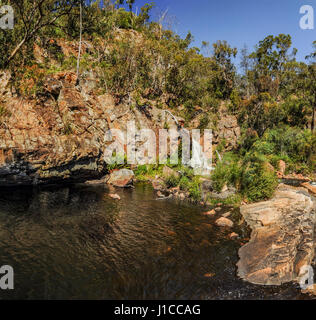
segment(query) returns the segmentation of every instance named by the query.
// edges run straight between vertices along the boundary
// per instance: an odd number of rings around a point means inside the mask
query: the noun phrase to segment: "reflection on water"
[[[304,298],[296,287],[289,285],[269,288],[247,284],[236,277],[237,252],[241,242],[229,240],[228,232],[215,227],[211,218],[200,215],[204,208],[169,200],[157,201],[152,188],[147,185],[140,184],[134,189],[117,191],[123,200],[119,201],[111,199],[108,195],[109,190],[104,186],[70,186],[59,188],[44,188],[0,189],[0,265],[8,264],[14,267],[15,275],[15,291],[0,291],[0,298],[5,299],[175,299],[279,299]],[[235,229],[240,234],[246,231]],[[238,218],[238,211],[232,215]]]

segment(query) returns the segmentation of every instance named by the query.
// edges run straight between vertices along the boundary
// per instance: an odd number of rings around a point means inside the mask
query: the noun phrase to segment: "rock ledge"
[[[252,229],[250,242],[244,246],[239,251],[238,274],[241,278],[254,284],[267,285],[280,285],[283,283],[294,281],[298,282],[300,269],[304,265],[311,265],[314,255],[314,229],[316,210],[316,204],[315,199],[303,188],[296,188],[284,185],[280,185],[277,190],[274,198],[268,201],[247,205],[241,207],[241,212],[246,221]]]

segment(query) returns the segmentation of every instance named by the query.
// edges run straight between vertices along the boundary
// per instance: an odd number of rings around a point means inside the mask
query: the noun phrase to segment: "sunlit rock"
[[[241,206],[241,213],[252,230],[250,241],[239,250],[238,274],[241,278],[254,284],[269,285],[279,285],[283,283],[294,281],[299,281],[299,276],[300,268],[305,265],[311,265],[314,255],[314,235],[315,213],[315,202],[311,196],[302,188],[296,188],[284,185],[280,185],[273,199],[267,201]]]

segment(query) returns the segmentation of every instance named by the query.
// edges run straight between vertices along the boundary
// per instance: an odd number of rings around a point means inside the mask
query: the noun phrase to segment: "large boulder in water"
[[[112,172],[108,181],[108,184],[110,184],[117,187],[128,187],[132,185],[134,177],[134,172],[131,170],[126,169],[122,169],[117,171]]]
[[[301,269],[304,265],[308,266],[312,264],[315,249],[314,244],[314,233],[316,209],[315,199],[302,188],[296,188],[284,185],[280,185],[273,199],[266,201],[253,204],[247,205],[241,207],[241,213],[252,230],[250,242],[244,246],[239,251],[238,274],[241,278],[254,284],[267,285],[280,285],[283,283],[295,281],[299,282]]]

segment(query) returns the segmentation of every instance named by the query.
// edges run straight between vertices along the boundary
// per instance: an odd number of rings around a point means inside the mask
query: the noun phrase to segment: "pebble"
[[[212,210],[211,210],[207,212],[203,213],[203,214],[208,216],[215,215],[215,213],[216,213],[214,209]]]

